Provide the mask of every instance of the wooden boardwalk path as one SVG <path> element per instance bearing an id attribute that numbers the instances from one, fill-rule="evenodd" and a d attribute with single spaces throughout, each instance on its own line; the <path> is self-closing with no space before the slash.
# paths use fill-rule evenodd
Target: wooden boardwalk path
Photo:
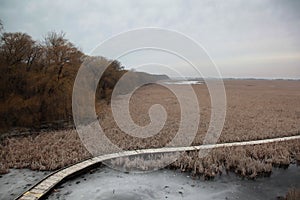
<path id="1" fill-rule="evenodd" d="M 216 144 L 202 145 L 198 146 L 180 147 L 168 147 L 151 149 L 135 150 L 129 151 L 125 151 L 118 153 L 103 155 L 89 159 L 73 165 L 69 167 L 59 170 L 47 176 L 28 190 L 26 191 L 15 199 L 22 200 L 36 200 L 40 199 L 44 197 L 57 185 L 63 181 L 90 167 L 92 167 L 102 162 L 110 159 L 128 156 L 140 155 L 144 154 L 167 153 L 175 152 L 192 151 L 210 149 L 217 148 L 238 146 L 251 145 L 263 144 L 267 143 L 285 141 L 297 139 L 300 139 L 300 135 L 292 136 L 279 138 L 259 140 L 253 141 L 239 142 Z"/>

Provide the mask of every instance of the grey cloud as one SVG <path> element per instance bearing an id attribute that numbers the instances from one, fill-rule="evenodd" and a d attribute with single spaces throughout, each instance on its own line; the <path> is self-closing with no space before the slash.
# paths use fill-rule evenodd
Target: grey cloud
<path id="1" fill-rule="evenodd" d="M 226 76 L 271 76 L 279 76 L 300 77 L 299 55 L 300 49 L 300 1 L 294 0 L 259 0 L 249 1 L 237 0 L 219 1 L 215 0 L 193 1 L 177 1 L 171 0 L 161 1 L 157 0 L 147 1 L 116 0 L 106 1 L 82 1 L 78 0 L 72 1 L 37 1 L 31 0 L 27 1 L 1 0 L 0 5 L 0 18 L 4 21 L 5 31 L 21 31 L 29 33 L 36 39 L 41 39 L 45 33 L 52 30 L 65 31 L 68 38 L 88 54 L 97 44 L 111 36 L 120 32 L 135 28 L 152 26 L 177 30 L 192 37 L 204 46 Z M 278 59 L 269 59 L 277 56 Z M 294 55 L 292 56 L 279 56 L 281 55 Z"/>

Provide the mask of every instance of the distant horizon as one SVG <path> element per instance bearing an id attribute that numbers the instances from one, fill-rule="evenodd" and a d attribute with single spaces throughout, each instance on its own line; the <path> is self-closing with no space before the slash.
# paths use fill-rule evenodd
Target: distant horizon
<path id="1" fill-rule="evenodd" d="M 224 79 L 245 79 L 251 80 L 249 79 L 258 80 L 300 80 L 300 77 L 263 77 L 245 76 L 241 76 L 237 77 L 231 76 L 233 77 L 227 76 L 222 76 L 221 74 L 221 78 Z M 155 75 L 165 75 L 169 77 L 170 79 L 174 80 L 191 79 L 204 79 L 203 77 L 195 76 L 170 76 L 164 73 L 159 73 L 144 71 L 134 70 L 137 72 L 143 72 Z M 205 77 L 205 79 L 215 79 L 219 77 L 217 77 Z M 131 70 L 133 69 L 128 69 Z"/>
<path id="2" fill-rule="evenodd" d="M 250 80 L 248 79 L 259 80 L 300 80 L 300 78 L 296 78 L 284 77 L 222 77 L 222 79 L 246 79 Z M 190 79 L 197 79 L 197 78 L 201 79 L 201 77 L 185 77 L 183 78 Z M 206 77 L 206 79 L 216 79 L 216 77 Z M 170 77 L 168 78 L 175 79 L 180 78 L 182 77 Z"/>

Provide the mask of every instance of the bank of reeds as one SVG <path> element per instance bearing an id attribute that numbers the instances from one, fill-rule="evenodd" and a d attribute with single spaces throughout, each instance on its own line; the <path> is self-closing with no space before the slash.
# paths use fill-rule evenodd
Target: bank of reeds
<path id="1" fill-rule="evenodd" d="M 0 173 L 7 173 L 9 168 L 29 168 L 35 170 L 54 170 L 73 164 L 90 157 L 90 154 L 86 150 L 82 144 L 76 132 L 72 130 L 73 131 L 59 131 L 47 133 L 42 133 L 38 135 L 12 138 L 8 138 L 3 140 L 0 146 Z"/>
<path id="2" fill-rule="evenodd" d="M 287 167 L 291 162 L 299 160 L 300 148 L 300 140 L 291 140 L 293 141 L 278 142 L 257 145 L 234 147 L 229 147 L 214 149 L 204 158 L 199 158 L 197 151 L 193 151 L 181 153 L 178 159 L 168 167 L 178 169 L 184 172 L 189 172 L 195 176 L 201 176 L 207 179 L 212 178 L 225 172 L 232 171 L 241 176 L 250 178 L 254 178 L 258 176 L 267 176 L 271 174 L 272 170 L 272 166 L 277 167 Z M 0 161 L 1 173 L 7 173 L 9 168 L 29 168 L 35 170 L 53 170 L 61 168 L 88 158 L 91 156 L 83 146 L 75 130 L 70 131 L 58 131 L 50 133 L 44 133 L 34 136 L 29 136 L 14 138 L 8 138 L 3 141 L 0 147 L 1 152 Z M 153 158 L 138 157 L 123 158 L 112 160 L 111 163 L 117 167 L 122 167 L 126 170 L 132 169 L 141 170 L 147 170 L 147 167 L 152 169 L 166 166 L 164 162 L 172 158 L 172 154 L 164 154 L 159 156 L 157 163 Z"/>
<path id="3" fill-rule="evenodd" d="M 294 81 L 256 81 L 229 81 L 225 82 L 228 103 L 227 112 L 224 128 L 220 137 L 218 143 L 255 140 L 259 139 L 280 137 L 291 135 L 299 135 L 300 125 L 300 111 L 299 90 L 300 82 Z M 242 176 L 250 178 L 271 174 L 272 166 L 279 167 L 286 167 L 292 162 L 300 161 L 300 140 L 295 140 L 287 142 L 280 142 L 249 146 L 224 148 L 212 150 L 207 157 L 200 159 L 197 152 L 185 152 L 169 167 L 191 172 L 195 176 L 199 175 L 207 178 L 211 178 L 227 171 L 232 171 Z M 9 168 L 28 168 L 38 170 L 54 170 L 78 162 L 91 156 L 83 146 L 75 130 L 56 131 L 21 137 L 2 139 L 0 146 L 0 173 L 6 173 Z M 180 107 L 173 93 L 160 86 L 154 85 L 149 85 L 139 89 L 132 97 L 130 103 L 130 112 L 133 119 L 138 125 L 144 126 L 149 123 L 148 111 L 151 105 L 158 103 L 164 106 L 168 114 L 168 118 L 163 129 L 155 136 L 148 138 L 136 138 L 122 132 L 116 125 L 111 114 L 109 105 L 102 104 L 95 107 L 101 107 L 98 111 L 100 123 L 107 137 L 115 144 L 125 150 L 162 147 L 172 140 L 179 128 L 180 116 Z M 210 114 L 209 95 L 205 85 L 193 86 L 200 100 L 201 114 L 201 121 L 193 145 L 201 145 L 209 124 Z M 124 161 L 122 165 L 131 162 L 139 163 L 131 159 Z M 114 160 L 115 164 L 122 161 Z"/>

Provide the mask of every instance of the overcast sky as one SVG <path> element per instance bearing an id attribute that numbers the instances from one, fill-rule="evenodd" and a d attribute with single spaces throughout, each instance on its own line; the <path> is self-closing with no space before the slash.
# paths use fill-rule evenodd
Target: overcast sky
<path id="1" fill-rule="evenodd" d="M 205 47 L 211 57 L 218 66 L 223 77 L 237 77 L 300 78 L 300 1 L 296 0 L 237 0 L 215 1 L 211 0 L 205 1 L 199 0 L 191 1 L 185 0 L 181 1 L 169 0 L 131 1 L 127 0 L 91 1 L 54 1 L 30 0 L 26 1 L 0 0 L 0 16 L 6 32 L 14 32 L 19 31 L 28 33 L 35 39 L 39 40 L 49 31 L 53 30 L 66 32 L 68 39 L 88 54 L 102 41 L 116 34 L 132 29 L 143 27 L 157 27 L 166 28 L 178 31 L 191 37 Z"/>

